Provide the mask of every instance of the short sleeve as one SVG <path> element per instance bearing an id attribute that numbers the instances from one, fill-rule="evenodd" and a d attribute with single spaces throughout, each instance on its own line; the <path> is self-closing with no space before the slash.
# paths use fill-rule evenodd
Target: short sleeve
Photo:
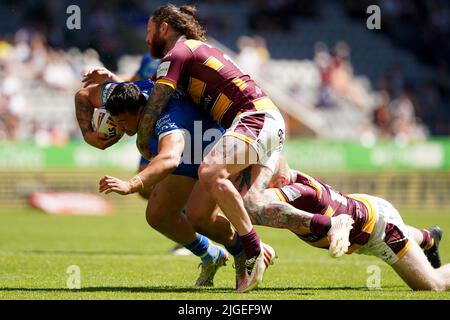
<path id="1" fill-rule="evenodd" d="M 177 117 L 170 113 L 167 113 L 163 112 L 160 117 L 156 123 L 155 128 L 155 136 L 158 140 L 169 133 L 176 131 L 183 130 L 183 128 L 179 123 L 177 119 Z"/>
<path id="2" fill-rule="evenodd" d="M 156 72 L 159 64 L 159 60 L 155 60 L 151 58 L 149 54 L 145 54 L 141 59 L 141 63 L 139 69 L 137 73 L 140 79 L 148 79 L 152 77 Z"/>
<path id="3" fill-rule="evenodd" d="M 100 99 L 101 107 L 105 107 L 107 101 L 112 92 L 117 85 L 117 83 L 106 83 L 101 86 Z"/>

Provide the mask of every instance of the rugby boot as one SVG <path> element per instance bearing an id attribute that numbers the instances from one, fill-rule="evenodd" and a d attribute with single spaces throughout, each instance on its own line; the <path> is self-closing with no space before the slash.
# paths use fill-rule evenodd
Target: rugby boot
<path id="1" fill-rule="evenodd" d="M 238 292 L 247 292 L 255 288 L 262 282 L 264 273 L 268 266 L 273 264 L 275 259 L 277 258 L 276 254 L 273 248 L 270 246 L 262 242 L 260 243 L 261 249 L 260 254 L 249 259 L 246 259 L 245 264 L 245 277 L 241 284 L 237 289 Z"/>
<path id="2" fill-rule="evenodd" d="M 439 244 L 442 237 L 443 232 L 440 228 L 440 227 L 436 225 L 429 228 L 428 231 L 429 231 L 431 236 L 434 240 L 433 246 L 429 249 L 425 249 L 424 252 L 432 266 L 436 269 L 440 267 L 441 266 L 441 262 L 439 254 Z"/>
<path id="3" fill-rule="evenodd" d="M 200 287 L 210 287 L 214 285 L 214 277 L 220 267 L 225 266 L 228 259 L 228 251 L 221 249 L 217 257 L 214 259 L 207 261 L 202 261 L 199 265 L 201 269 L 200 275 L 196 281 L 195 286 Z"/>
<path id="4" fill-rule="evenodd" d="M 335 258 L 339 257 L 343 255 L 347 252 L 350 245 L 349 238 L 350 232 L 353 227 L 354 220 L 348 215 L 345 214 L 341 214 L 335 217 L 331 217 L 331 227 L 327 235 L 329 242 L 329 255 Z"/>

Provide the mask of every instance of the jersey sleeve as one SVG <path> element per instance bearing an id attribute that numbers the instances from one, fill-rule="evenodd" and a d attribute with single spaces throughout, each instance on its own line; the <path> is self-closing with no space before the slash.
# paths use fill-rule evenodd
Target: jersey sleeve
<path id="1" fill-rule="evenodd" d="M 171 86 L 175 91 L 181 79 L 184 72 L 189 68 L 193 58 L 192 52 L 190 51 L 188 47 L 182 44 L 179 44 L 166 55 L 161 61 L 156 73 L 156 78 L 155 76 L 156 83 L 159 83 Z"/>
<path id="2" fill-rule="evenodd" d="M 186 130 L 183 124 L 183 119 L 181 118 L 179 113 L 173 112 L 173 108 L 169 106 L 161 115 L 155 125 L 155 136 L 158 141 L 165 136 L 172 133 L 176 132 L 180 132 L 184 134 Z"/>
<path id="3" fill-rule="evenodd" d="M 115 83 L 111 82 L 110 83 L 106 83 L 102 85 L 101 84 L 100 95 L 100 104 L 102 108 L 104 108 L 109 97 L 114 89 L 117 85 L 119 83 Z"/>
<path id="4" fill-rule="evenodd" d="M 149 54 L 145 54 L 142 58 L 141 61 L 140 66 L 137 72 L 137 76 L 138 75 L 140 79 L 149 79 L 156 73 L 158 65 L 159 65 L 159 60 L 155 60 L 151 58 Z"/>
<path id="5" fill-rule="evenodd" d="M 155 156 L 158 152 L 158 140 L 154 138 L 150 138 L 149 142 L 150 148 L 150 154 L 151 156 Z"/>

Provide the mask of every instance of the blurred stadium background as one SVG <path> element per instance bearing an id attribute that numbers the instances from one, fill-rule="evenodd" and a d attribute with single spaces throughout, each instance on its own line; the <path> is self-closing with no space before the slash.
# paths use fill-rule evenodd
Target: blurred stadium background
<path id="1" fill-rule="evenodd" d="M 206 26 L 210 41 L 223 48 L 245 70 L 254 77 L 280 107 L 287 121 L 289 139 L 285 150 L 290 162 L 294 167 L 316 175 L 345 192 L 367 192 L 386 198 L 399 207 L 445 209 L 450 207 L 450 164 L 449 49 L 450 10 L 447 0 L 308 1 L 304 0 L 206 0 L 202 1 L 171 1 L 176 4 L 197 4 L 199 18 Z M 136 72 L 141 56 L 148 51 L 145 43 L 146 25 L 149 13 L 165 1 L 69 1 L 1 0 L 0 8 L 0 207 L 9 209 L 27 205 L 30 193 L 38 191 L 79 191 L 96 192 L 98 179 L 104 172 L 126 177 L 136 170 L 138 156 L 133 139 L 123 138 L 121 142 L 105 151 L 96 150 L 83 142 L 75 119 L 73 96 L 80 84 L 82 71 L 94 66 L 104 66 L 123 75 Z M 66 7 L 75 3 L 81 7 L 81 30 L 69 30 L 66 26 Z M 381 9 L 381 30 L 370 30 L 366 28 L 367 6 L 377 4 Z M 110 197 L 115 204 L 142 208 L 143 204 L 138 197 Z"/>

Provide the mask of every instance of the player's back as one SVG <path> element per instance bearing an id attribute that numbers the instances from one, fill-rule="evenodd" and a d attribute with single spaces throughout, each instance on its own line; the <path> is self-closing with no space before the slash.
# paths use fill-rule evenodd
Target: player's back
<path id="1" fill-rule="evenodd" d="M 267 96 L 248 75 L 243 72 L 230 58 L 221 51 L 203 42 L 196 40 L 181 39 L 175 46 L 162 60 L 156 76 L 156 81 L 169 85 L 175 88 L 179 86 L 189 94 L 195 104 L 200 106 L 211 115 L 214 120 L 225 128 L 229 127 L 238 113 L 276 108 Z"/>
<path id="2" fill-rule="evenodd" d="M 155 126 L 155 135 L 157 138 L 150 141 L 150 149 L 152 154 L 157 153 L 159 140 L 166 135 L 175 131 L 182 132 L 185 138 L 185 147 L 180 164 L 173 174 L 193 177 L 197 178 L 198 168 L 203 158 L 203 155 L 220 139 L 225 130 L 218 125 L 203 111 L 195 106 L 190 99 L 184 92 L 177 90 L 173 95 L 170 101 L 157 120 Z M 140 89 L 142 94 L 148 98 L 155 83 L 149 80 L 134 82 Z"/>
<path id="3" fill-rule="evenodd" d="M 172 96 L 166 108 L 163 110 L 156 123 L 156 127 L 162 127 L 170 125 L 170 120 L 168 123 L 167 119 L 170 118 L 172 122 L 176 122 L 193 135 L 197 132 L 195 131 L 201 129 L 203 134 L 206 130 L 213 129 L 217 129 L 220 133 L 225 131 L 211 119 L 206 112 L 196 107 L 188 96 L 182 90 L 176 90 Z M 148 99 L 149 96 L 154 86 L 154 82 L 150 80 L 142 80 L 134 82 L 139 88 L 142 94 Z"/>

